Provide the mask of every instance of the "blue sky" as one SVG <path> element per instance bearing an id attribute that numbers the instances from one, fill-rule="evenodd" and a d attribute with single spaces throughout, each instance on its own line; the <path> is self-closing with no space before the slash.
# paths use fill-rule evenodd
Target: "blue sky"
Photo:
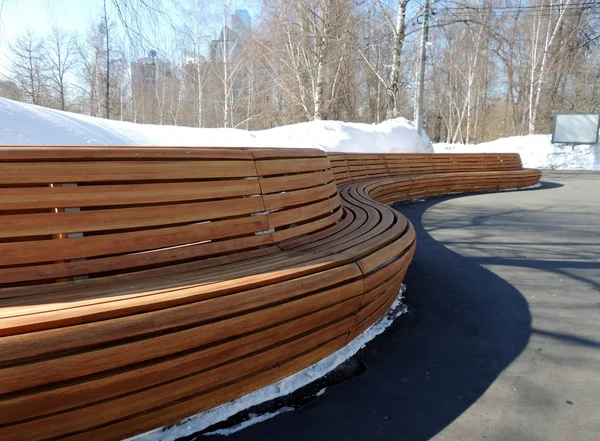
<path id="1" fill-rule="evenodd" d="M 0 0 L 2 7 L 0 11 L 0 75 L 5 74 L 8 63 L 8 43 L 16 38 L 27 26 L 39 35 L 45 35 L 54 24 L 66 30 L 84 33 L 88 30 L 91 22 L 99 17 L 103 8 L 103 0 Z M 236 9 L 248 9 L 254 20 L 259 11 L 258 1 L 252 0 L 228 0 L 228 9 L 232 12 Z M 222 10 L 224 0 L 208 0 L 205 2 L 217 11 Z M 163 3 L 166 8 L 174 9 L 174 0 L 165 0 Z M 215 23 L 214 33 L 218 32 L 219 23 Z M 186 0 L 176 0 L 184 5 Z M 113 13 L 113 18 L 117 21 L 117 16 Z M 111 6 L 112 0 L 109 0 L 109 6 Z"/>
<path id="2" fill-rule="evenodd" d="M 2 41 L 13 38 L 28 26 L 40 34 L 45 33 L 53 23 L 66 29 L 77 30 L 85 29 L 91 18 L 96 16 L 100 13 L 102 6 L 102 0 L 6 0 L 0 16 Z"/>

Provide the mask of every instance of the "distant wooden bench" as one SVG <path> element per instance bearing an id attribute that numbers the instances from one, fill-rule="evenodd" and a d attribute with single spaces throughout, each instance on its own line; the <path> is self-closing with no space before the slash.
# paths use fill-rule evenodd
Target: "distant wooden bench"
<path id="1" fill-rule="evenodd" d="M 522 170 L 518 155 L 373 155 L 327 154 L 315 149 L 242 149 L 70 147 L 66 148 L 1 147 L 0 156 L 0 440 L 107 440 L 120 439 L 168 424 L 236 398 L 295 373 L 343 347 L 383 315 L 395 299 L 416 247 L 414 228 L 400 213 L 381 203 L 458 191 L 486 191 L 529 186 L 539 182 L 539 171 Z"/>

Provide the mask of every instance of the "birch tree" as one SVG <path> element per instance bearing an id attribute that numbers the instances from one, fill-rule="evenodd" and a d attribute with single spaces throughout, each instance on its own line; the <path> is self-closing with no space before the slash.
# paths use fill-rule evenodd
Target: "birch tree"
<path id="1" fill-rule="evenodd" d="M 43 57 L 44 64 L 47 66 L 47 74 L 48 84 L 53 96 L 53 100 L 57 103 L 57 107 L 61 110 L 68 110 L 67 97 L 69 86 L 67 76 L 74 69 L 75 61 L 73 42 L 71 36 L 58 27 L 54 26 L 46 39 L 46 44 L 44 48 Z"/>
<path id="2" fill-rule="evenodd" d="M 547 66 L 549 55 L 559 29 L 562 23 L 571 0 L 562 0 L 558 5 L 548 4 L 544 44 L 541 53 L 541 61 L 539 64 L 539 71 L 537 71 L 537 64 L 538 43 L 537 38 L 539 34 L 543 17 L 540 16 L 535 32 L 536 40 L 534 47 L 532 58 L 534 62 L 532 66 L 531 85 L 529 99 L 529 123 L 528 132 L 530 135 L 535 133 L 537 116 L 540 100 L 542 93 L 542 85 L 547 74 Z"/>

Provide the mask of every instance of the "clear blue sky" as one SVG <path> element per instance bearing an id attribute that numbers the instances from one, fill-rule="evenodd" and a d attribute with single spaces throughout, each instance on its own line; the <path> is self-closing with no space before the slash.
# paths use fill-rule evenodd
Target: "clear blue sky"
<path id="1" fill-rule="evenodd" d="M 1 9 L 0 14 L 0 75 L 5 74 L 8 63 L 8 43 L 21 33 L 27 26 L 40 36 L 47 33 L 53 24 L 66 30 L 84 33 L 89 29 L 90 22 L 99 17 L 103 8 L 103 0 L 0 0 Z M 229 9 L 232 13 L 236 9 L 248 9 L 254 20 L 259 12 L 258 0 L 228 0 Z M 224 0 L 207 0 L 217 10 L 222 9 Z M 174 9 L 173 0 L 164 0 L 164 7 L 168 9 Z M 116 14 L 112 14 L 114 19 L 118 20 Z M 108 2 L 112 7 L 112 0 Z M 183 4 L 186 0 L 180 0 Z"/>

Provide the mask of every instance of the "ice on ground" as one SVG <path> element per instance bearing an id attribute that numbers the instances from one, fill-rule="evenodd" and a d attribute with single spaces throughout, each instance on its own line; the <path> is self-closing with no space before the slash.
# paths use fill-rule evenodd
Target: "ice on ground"
<path id="1" fill-rule="evenodd" d="M 274 417 L 278 415 L 286 412 L 296 410 L 292 407 L 284 407 L 274 412 L 261 414 L 262 415 L 251 415 L 251 418 L 241 423 L 230 428 L 225 429 L 221 429 L 210 432 L 204 434 L 205 436 L 218 435 L 227 436 L 232 434 L 252 425 L 265 421 Z"/>
<path id="2" fill-rule="evenodd" d="M 407 312 L 407 307 L 400 301 L 406 289 L 403 284 L 396 299 L 386 314 L 369 328 L 340 350 L 299 372 L 295 374 L 247 395 L 186 419 L 175 425 L 161 428 L 129 438 L 125 441 L 174 441 L 180 438 L 195 434 L 215 424 L 226 420 L 239 412 L 254 406 L 289 394 L 311 383 L 327 374 L 357 353 L 367 343 L 388 328 L 397 317 Z M 255 423 L 263 420 L 258 417 L 251 420 Z M 274 415 L 270 415 L 267 419 Z"/>
<path id="3" fill-rule="evenodd" d="M 388 153 L 392 152 L 405 153 L 433 153 L 429 138 L 419 136 L 412 122 L 400 118 L 377 124 L 348 123 L 336 121 L 313 121 L 258 131 L 218 128 L 198 128 L 140 124 L 109 120 L 50 109 L 0 98 L 0 145 L 119 145 L 229 147 L 248 147 L 317 148 L 328 151 Z"/>
<path id="4" fill-rule="evenodd" d="M 317 397 L 323 395 L 326 391 L 327 388 L 323 388 L 321 389 L 316 393 L 315 397 Z"/>
<path id="5" fill-rule="evenodd" d="M 600 170 L 600 144 L 588 145 L 551 144 L 551 135 L 531 135 L 502 138 L 495 141 L 472 145 L 437 143 L 433 145 L 435 153 L 519 153 L 525 168 L 536 168 L 562 170 Z"/>

